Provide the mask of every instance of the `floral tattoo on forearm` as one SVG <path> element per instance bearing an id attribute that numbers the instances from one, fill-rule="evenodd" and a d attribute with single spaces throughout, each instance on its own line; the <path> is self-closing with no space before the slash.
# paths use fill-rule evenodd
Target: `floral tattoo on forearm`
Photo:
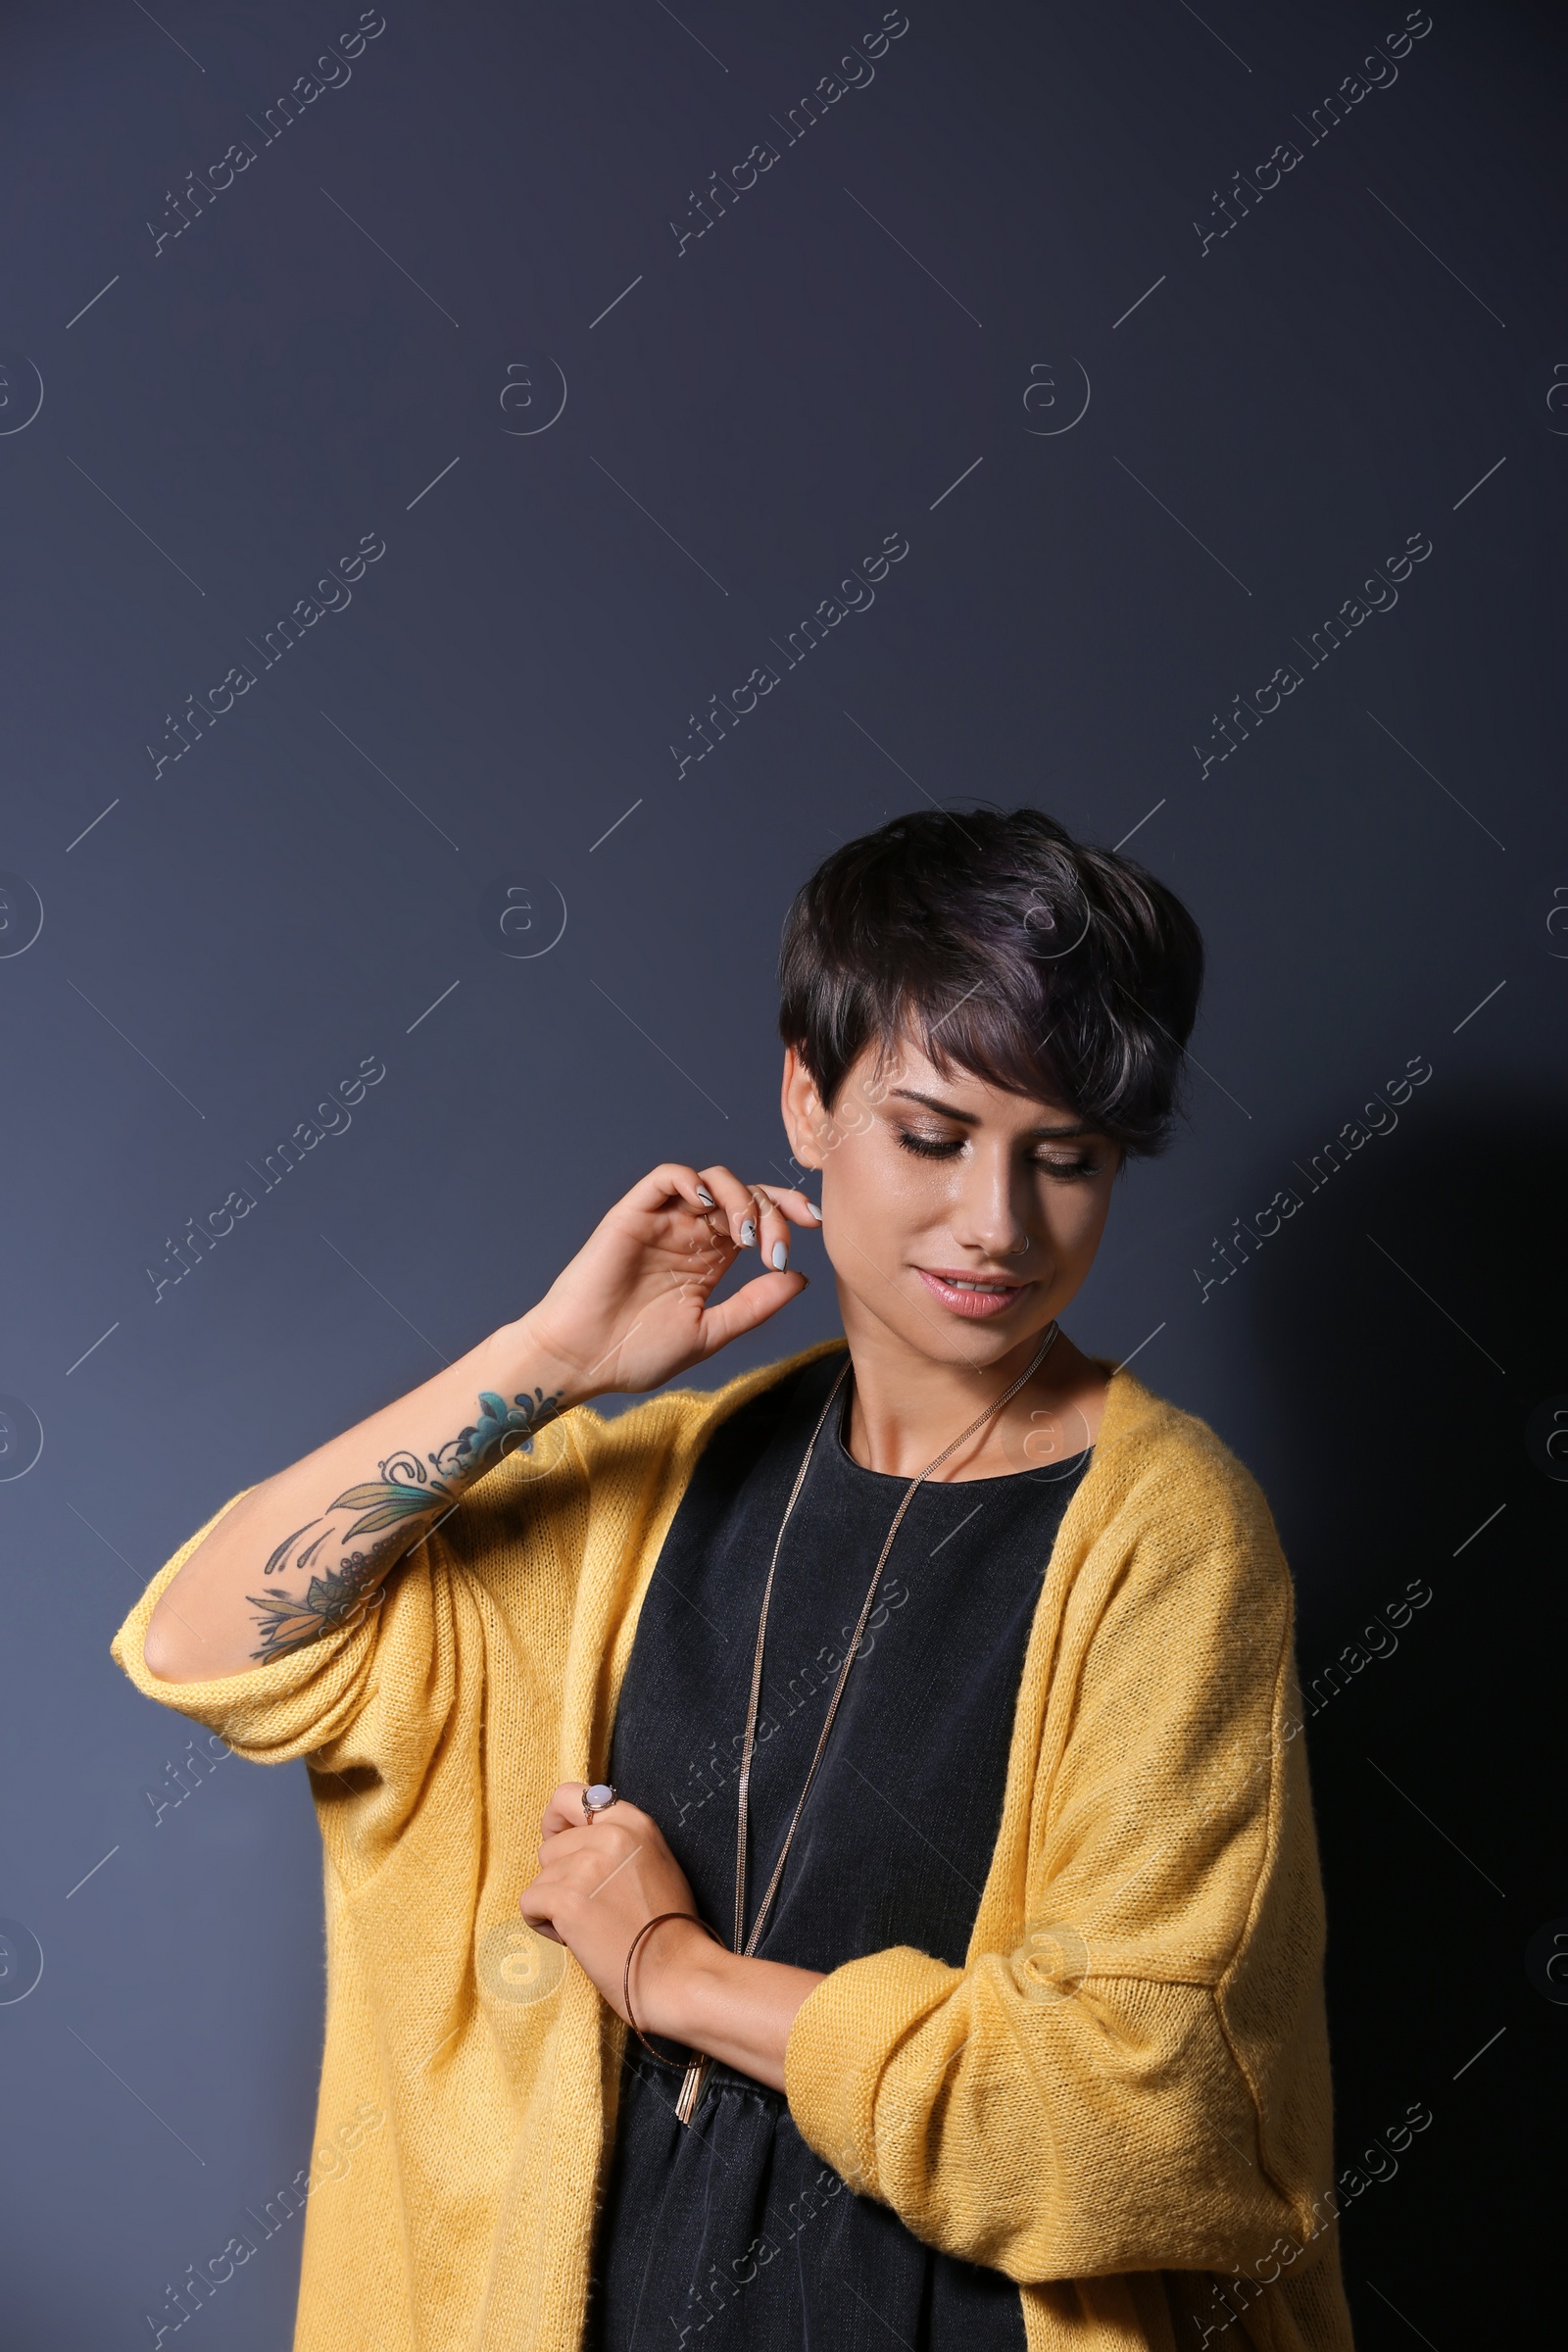
<path id="1" fill-rule="evenodd" d="M 309 1577 L 302 1596 L 279 1587 L 248 1599 L 257 1612 L 262 1641 L 252 1655 L 262 1663 L 310 1644 L 327 1632 L 357 1623 L 392 1566 L 416 1544 L 417 1523 L 428 1519 L 425 1536 L 457 1505 L 465 1489 L 509 1452 L 531 1453 L 537 1433 L 562 1414 L 562 1395 L 519 1394 L 511 1404 L 494 1392 L 479 1393 L 480 1418 L 426 1458 L 405 1450 L 378 1463 L 378 1479 L 346 1489 L 323 1514 L 291 1533 L 274 1550 L 263 1568 L 266 1579 L 292 1571 Z M 342 1551 L 334 1566 L 319 1562 L 318 1556 L 363 1538 L 377 1538 L 364 1547 Z M 355 1513 L 351 1525 L 334 1524 L 332 1513 Z"/>

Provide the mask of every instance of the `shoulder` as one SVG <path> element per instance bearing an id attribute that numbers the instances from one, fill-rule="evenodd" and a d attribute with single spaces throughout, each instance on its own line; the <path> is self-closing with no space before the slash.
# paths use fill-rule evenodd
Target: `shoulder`
<path id="1" fill-rule="evenodd" d="M 1290 1577 L 1269 1504 L 1257 1480 L 1205 1421 L 1154 1394 L 1123 1368 L 1108 1366 L 1112 1374 L 1089 1475 L 1075 1499 L 1080 1535 L 1091 1548 L 1136 1558 L 1148 1575 L 1177 1574 L 1190 1585 L 1211 1579 L 1237 1598 L 1244 1592 L 1290 1606 Z"/>

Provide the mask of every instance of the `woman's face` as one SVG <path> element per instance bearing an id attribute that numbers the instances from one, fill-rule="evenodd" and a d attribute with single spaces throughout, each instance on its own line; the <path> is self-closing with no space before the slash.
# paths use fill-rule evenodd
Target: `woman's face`
<path id="1" fill-rule="evenodd" d="M 911 1041 L 879 1068 L 876 1048 L 867 1048 L 847 1075 L 829 1114 L 793 1049 L 786 1054 L 782 1108 L 795 1156 L 802 1165 L 822 1170 L 823 1242 L 836 1273 L 849 1336 L 854 1318 L 871 1317 L 927 1357 L 975 1365 L 996 1362 L 1043 1328 L 1067 1305 L 1088 1275 L 1105 1221 L 1120 1152 L 1058 1104 L 1008 1093 L 961 1070 L 945 1077 Z"/>

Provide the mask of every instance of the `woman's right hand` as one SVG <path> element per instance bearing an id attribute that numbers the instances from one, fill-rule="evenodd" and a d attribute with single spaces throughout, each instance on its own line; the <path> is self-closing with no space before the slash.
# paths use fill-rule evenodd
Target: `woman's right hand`
<path id="1" fill-rule="evenodd" d="M 637 1184 L 609 1212 L 524 1321 L 548 1354 L 569 1368 L 577 1394 L 650 1391 L 764 1322 L 808 1287 L 806 1275 L 787 1268 L 791 1225 L 815 1230 L 820 1219 L 799 1189 L 742 1183 L 728 1168 L 662 1163 Z M 763 1271 L 715 1307 L 708 1303 L 712 1292 L 744 1250 L 757 1248 Z"/>
<path id="2" fill-rule="evenodd" d="M 562 1412 L 606 1391 L 650 1391 L 765 1320 L 806 1288 L 806 1277 L 772 1261 L 787 1258 L 790 1228 L 815 1226 L 816 1214 L 799 1190 L 746 1185 L 722 1166 L 701 1171 L 669 1162 L 656 1169 L 614 1205 L 539 1303 L 416 1389 L 243 1494 L 206 1535 L 162 1595 L 144 1637 L 145 1664 L 160 1681 L 186 1682 L 225 1677 L 300 1648 L 376 1605 L 387 1573 L 442 1524 L 472 1481 Z M 743 1250 L 758 1248 L 765 1270 L 718 1306 L 708 1299 Z"/>

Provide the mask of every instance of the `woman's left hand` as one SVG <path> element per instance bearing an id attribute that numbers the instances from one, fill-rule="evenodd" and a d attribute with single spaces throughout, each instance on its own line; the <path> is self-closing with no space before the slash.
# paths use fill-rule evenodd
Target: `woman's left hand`
<path id="1" fill-rule="evenodd" d="M 684 1912 L 696 1916 L 697 1907 L 688 1882 L 651 1816 L 622 1798 L 586 1822 L 582 1809 L 583 1783 L 559 1785 L 544 1815 L 539 1873 L 519 1897 L 522 1914 L 537 1931 L 565 1945 L 615 2011 L 624 2016 L 623 1983 L 627 1951 L 642 1925 L 660 1913 Z M 659 2013 L 658 1983 L 696 1943 L 712 1948 L 702 1930 L 670 1921 L 647 1937 L 634 1962 L 632 1991 L 638 2022 L 647 2030 L 650 2017 Z"/>

